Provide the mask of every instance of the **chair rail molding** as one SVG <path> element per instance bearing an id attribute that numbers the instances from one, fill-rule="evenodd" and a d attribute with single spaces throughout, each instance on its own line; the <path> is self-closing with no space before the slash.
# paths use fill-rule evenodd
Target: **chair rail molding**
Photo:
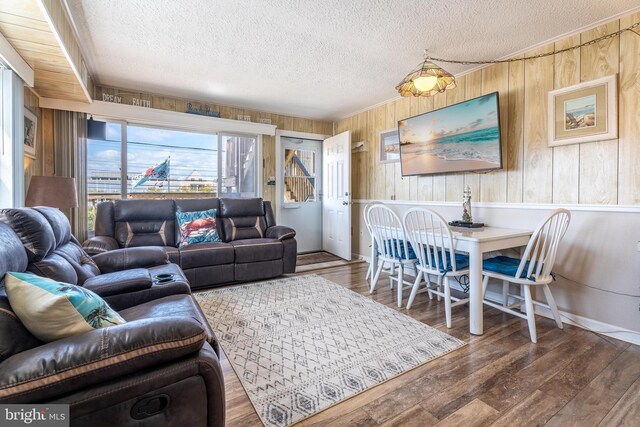
<path id="1" fill-rule="evenodd" d="M 535 203 L 504 203 L 482 202 L 473 202 L 473 208 L 513 209 L 519 209 L 550 210 L 562 207 L 572 211 L 603 212 L 636 213 L 640 213 L 640 206 L 628 205 L 601 205 L 579 204 L 557 204 Z M 373 199 L 354 199 L 351 203 L 358 204 L 365 204 L 373 202 L 380 202 L 388 205 L 409 206 L 444 206 L 449 207 L 458 206 L 462 207 L 462 200 L 458 202 L 429 201 L 393 200 Z"/>

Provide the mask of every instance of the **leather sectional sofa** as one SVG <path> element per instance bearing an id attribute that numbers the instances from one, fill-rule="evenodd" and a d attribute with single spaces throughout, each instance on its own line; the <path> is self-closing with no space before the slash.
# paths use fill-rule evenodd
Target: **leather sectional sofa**
<path id="1" fill-rule="evenodd" d="M 90 425 L 94 427 L 119 425 L 188 426 L 224 426 L 225 416 L 224 383 L 214 334 L 191 294 L 188 282 L 177 265 L 168 263 L 166 254 L 158 248 L 136 248 L 110 252 L 91 259 L 71 235 L 69 225 L 62 213 L 50 208 L 0 210 L 0 403 L 70 403 L 71 425 Z M 4 274 L 9 271 L 18 272 L 25 271 L 85 286 L 104 298 L 128 323 L 92 331 L 47 343 L 41 342 L 24 327 L 11 308 L 3 284 Z M 154 278 L 163 273 L 174 275 L 169 283 L 159 284 Z"/>
<path id="2" fill-rule="evenodd" d="M 181 267 L 192 288 L 198 288 L 270 278 L 295 271 L 297 246 L 294 229 L 276 225 L 271 203 L 261 199 L 201 198 L 200 199 L 124 200 L 105 202 L 98 205 L 95 221 L 95 236 L 83 243 L 84 249 L 96 259 L 115 250 L 156 247 L 163 247 L 171 262 Z M 210 209 L 217 209 L 217 230 L 223 242 L 201 243 L 178 247 L 179 231 L 176 219 L 176 212 L 204 211 Z"/>

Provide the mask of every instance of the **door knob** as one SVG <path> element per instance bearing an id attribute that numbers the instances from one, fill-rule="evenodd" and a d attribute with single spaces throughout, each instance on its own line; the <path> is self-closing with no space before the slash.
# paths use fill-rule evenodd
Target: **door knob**
<path id="1" fill-rule="evenodd" d="M 349 205 L 349 202 L 345 201 L 344 201 L 343 200 L 342 205 L 346 205 L 344 206 Z"/>

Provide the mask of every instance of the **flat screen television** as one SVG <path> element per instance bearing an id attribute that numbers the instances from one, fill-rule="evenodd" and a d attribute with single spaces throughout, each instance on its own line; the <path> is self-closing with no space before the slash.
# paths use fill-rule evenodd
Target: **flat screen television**
<path id="1" fill-rule="evenodd" d="M 481 171 L 501 169 L 502 165 L 498 92 L 494 92 L 486 95 L 399 121 L 398 130 L 400 145 L 401 176 L 408 176 L 470 171 Z"/>

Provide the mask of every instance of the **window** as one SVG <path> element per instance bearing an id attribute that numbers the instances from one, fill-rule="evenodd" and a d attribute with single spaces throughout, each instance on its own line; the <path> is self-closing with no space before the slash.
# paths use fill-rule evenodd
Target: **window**
<path id="1" fill-rule="evenodd" d="M 122 177 L 121 154 L 122 125 L 118 123 L 110 123 L 89 119 L 87 129 L 87 201 L 88 229 L 91 233 L 94 229 L 95 207 L 99 202 L 121 198 Z"/>
<path id="2" fill-rule="evenodd" d="M 159 193 L 171 193 L 177 197 L 188 197 L 196 193 L 198 197 L 217 197 L 218 154 L 217 139 L 216 135 L 194 133 L 128 125 L 127 130 L 127 192 L 131 198 L 154 197 Z"/>
<path id="3" fill-rule="evenodd" d="M 123 123 L 107 122 L 90 119 L 88 125 L 88 221 L 90 234 L 94 229 L 95 206 L 101 201 L 125 198 L 137 198 L 242 197 L 254 197 L 258 195 L 257 168 L 257 136 L 221 135 L 188 132 Z"/>
<path id="4" fill-rule="evenodd" d="M 316 154 L 313 150 L 295 149 L 286 148 L 285 151 L 284 196 L 284 203 L 316 202 Z"/>
<path id="5" fill-rule="evenodd" d="M 222 144 L 222 163 L 221 194 L 228 197 L 251 197 L 256 195 L 256 151 L 257 150 L 256 137 L 236 136 L 223 135 L 221 138 Z"/>

